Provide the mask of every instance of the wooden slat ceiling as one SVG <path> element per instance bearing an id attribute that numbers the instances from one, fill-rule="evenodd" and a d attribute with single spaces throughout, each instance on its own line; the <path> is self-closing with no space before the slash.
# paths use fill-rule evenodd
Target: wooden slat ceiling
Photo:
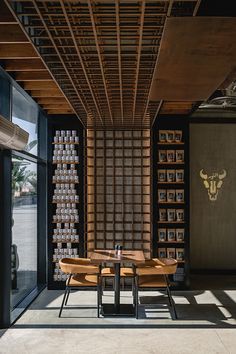
<path id="1" fill-rule="evenodd" d="M 49 113 L 58 113 L 62 110 L 70 112 L 75 112 L 86 127 L 138 127 L 149 128 L 157 113 L 168 114 L 188 114 L 193 108 L 196 102 L 150 102 L 150 91 L 154 70 L 158 63 L 157 59 L 163 31 L 166 19 L 170 16 L 195 16 L 200 4 L 200 0 L 186 0 L 182 1 L 168 0 L 147 0 L 139 1 L 131 0 L 71 1 L 56 0 L 52 1 L 38 0 L 10 1 L 4 0 L 12 11 L 28 38 L 34 45 L 35 51 L 26 43 L 20 43 L 16 40 L 24 41 L 21 31 L 16 29 L 17 40 L 12 27 L 6 38 L 3 33 L 0 37 L 0 60 L 4 59 L 6 70 L 16 72 L 15 78 L 24 88 L 30 92 Z M 47 67 L 50 74 L 43 70 L 39 57 Z M 55 79 L 55 85 L 50 79 L 51 75 Z M 14 47 L 22 45 L 22 50 Z M 29 70 L 27 64 L 31 67 L 33 71 Z M 53 97 L 58 97 L 54 102 Z M 66 98 L 62 96 L 61 90 Z"/>

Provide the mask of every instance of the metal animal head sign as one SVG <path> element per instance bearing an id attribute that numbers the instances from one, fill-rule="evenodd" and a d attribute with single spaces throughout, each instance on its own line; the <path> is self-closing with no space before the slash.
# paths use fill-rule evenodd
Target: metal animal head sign
<path id="1" fill-rule="evenodd" d="M 204 172 L 203 168 L 201 171 L 200 169 L 200 176 L 203 180 L 204 185 L 207 190 L 210 202 L 211 201 L 216 201 L 218 196 L 219 189 L 222 187 L 223 181 L 227 174 L 225 168 L 221 173 L 215 172 L 209 176 L 205 173 Z"/>

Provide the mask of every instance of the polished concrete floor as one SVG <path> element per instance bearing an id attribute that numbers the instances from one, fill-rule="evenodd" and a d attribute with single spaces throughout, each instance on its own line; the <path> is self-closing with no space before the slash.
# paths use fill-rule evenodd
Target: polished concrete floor
<path id="1" fill-rule="evenodd" d="M 179 354 L 192 353 L 236 353 L 236 290 L 213 290 L 198 290 L 173 293 L 179 320 L 172 320 L 166 297 L 156 292 L 140 292 L 140 304 L 139 313 L 140 319 L 130 318 L 96 318 L 96 291 L 83 291 L 71 293 L 67 309 L 63 311 L 62 318 L 58 318 L 59 307 L 62 299 L 63 291 L 52 291 L 44 290 L 12 328 L 2 333 L 0 341 L 0 354 L 7 354 L 55 353 L 59 354 L 76 353 L 97 353 L 101 354 L 112 353 L 130 354 L 135 353 Z M 106 291 L 104 295 L 103 302 L 113 302 L 113 292 Z M 131 292 L 122 292 L 122 302 L 127 303 L 131 302 Z"/>

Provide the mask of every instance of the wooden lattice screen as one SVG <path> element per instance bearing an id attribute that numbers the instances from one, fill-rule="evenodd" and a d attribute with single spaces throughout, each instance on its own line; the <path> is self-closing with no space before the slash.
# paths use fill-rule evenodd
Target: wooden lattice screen
<path id="1" fill-rule="evenodd" d="M 96 249 L 113 249 L 116 243 L 122 245 L 124 249 L 131 249 L 144 250 L 145 255 L 148 259 L 151 254 L 152 243 L 151 239 L 150 188 L 150 130 L 130 130 L 126 131 L 118 130 L 96 130 L 87 130 L 87 245 L 88 256 L 91 250 Z"/>

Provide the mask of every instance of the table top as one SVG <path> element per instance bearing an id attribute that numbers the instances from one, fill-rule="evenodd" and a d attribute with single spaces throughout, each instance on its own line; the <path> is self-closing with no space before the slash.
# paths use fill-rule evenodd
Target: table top
<path id="1" fill-rule="evenodd" d="M 116 251 L 114 250 L 94 250 L 90 257 L 91 261 L 95 263 L 101 263 L 105 262 L 118 263 L 126 262 L 135 263 L 144 262 L 145 260 L 143 251 L 137 250 L 122 250 L 120 256 L 116 255 Z"/>

